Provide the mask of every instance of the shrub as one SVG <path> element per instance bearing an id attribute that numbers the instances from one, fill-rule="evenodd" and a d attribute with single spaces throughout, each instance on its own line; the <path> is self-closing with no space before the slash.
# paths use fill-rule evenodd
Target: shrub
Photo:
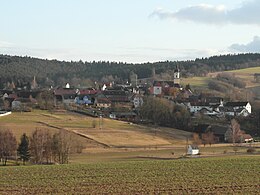
<path id="1" fill-rule="evenodd" d="M 247 151 L 247 153 L 252 153 L 256 152 L 255 148 L 248 148 Z"/>

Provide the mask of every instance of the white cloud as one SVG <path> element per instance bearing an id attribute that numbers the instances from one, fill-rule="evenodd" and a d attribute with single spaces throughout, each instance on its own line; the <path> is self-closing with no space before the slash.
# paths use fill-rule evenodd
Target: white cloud
<path id="1" fill-rule="evenodd" d="M 248 1 L 242 4 L 241 7 L 234 9 L 228 9 L 223 5 L 215 6 L 206 4 L 202 4 L 188 7 L 175 11 L 176 12 L 167 11 L 163 9 L 156 9 L 150 16 L 156 16 L 161 19 L 165 19 L 169 18 L 181 21 L 189 21 L 210 24 L 226 24 L 230 23 L 237 24 L 249 24 L 260 25 L 260 0 L 254 0 L 252 1 Z"/>
<path id="2" fill-rule="evenodd" d="M 246 44 L 234 44 L 229 47 L 229 48 L 231 51 L 242 52 L 248 52 L 255 53 L 260 52 L 260 38 L 259 36 L 255 36 L 252 41 Z"/>

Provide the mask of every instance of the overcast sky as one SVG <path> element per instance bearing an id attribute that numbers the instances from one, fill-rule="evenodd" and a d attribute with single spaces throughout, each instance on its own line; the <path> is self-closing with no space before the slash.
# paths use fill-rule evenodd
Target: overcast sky
<path id="1" fill-rule="evenodd" d="M 99 61 L 97 60 L 132 62 L 149 62 L 171 60 L 185 60 L 229 53 L 260 52 L 260 0 L 184 0 L 68 0 L 0 0 L 1 5 L 0 18 L 0 54 L 24 55 L 51 59 L 68 60 Z"/>

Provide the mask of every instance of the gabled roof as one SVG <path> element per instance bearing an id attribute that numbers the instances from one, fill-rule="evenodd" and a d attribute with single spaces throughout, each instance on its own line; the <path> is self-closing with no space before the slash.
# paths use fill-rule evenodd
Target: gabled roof
<path id="1" fill-rule="evenodd" d="M 210 106 L 209 103 L 205 102 L 191 102 L 191 104 L 190 102 L 191 106 L 205 106 L 209 107 Z"/>
<path id="2" fill-rule="evenodd" d="M 248 112 L 248 110 L 244 108 L 240 108 L 235 111 L 239 113 L 244 112 Z"/>
<path id="3" fill-rule="evenodd" d="M 79 92 L 80 95 L 91 95 L 96 94 L 100 91 L 98 90 L 96 90 L 84 89 L 80 89 Z"/>
<path id="4" fill-rule="evenodd" d="M 189 145 L 192 149 L 196 149 L 196 150 L 200 148 L 196 145 Z"/>
<path id="5" fill-rule="evenodd" d="M 234 112 L 234 108 L 232 107 L 219 107 L 220 112 Z"/>
<path id="6" fill-rule="evenodd" d="M 59 89 L 55 89 L 54 92 L 55 95 L 75 95 L 76 93 L 76 89 L 66 88 L 57 88 Z"/>
<path id="7" fill-rule="evenodd" d="M 252 139 L 252 136 L 249 134 L 242 134 L 242 137 L 245 139 Z"/>
<path id="8" fill-rule="evenodd" d="M 223 101 L 223 98 L 219 97 L 205 97 L 205 101 L 209 103 L 220 103 L 220 101 Z"/>
<path id="9" fill-rule="evenodd" d="M 96 103 L 108 104 L 112 102 L 108 99 L 106 98 L 105 98 L 96 98 Z"/>
<path id="10" fill-rule="evenodd" d="M 225 105 L 225 106 L 230 107 L 236 107 L 241 106 L 245 106 L 250 102 L 227 102 Z"/>
<path id="11" fill-rule="evenodd" d="M 221 135 L 225 135 L 225 134 L 229 128 L 229 126 L 216 125 L 212 125 L 208 127 L 208 129 L 209 131 L 214 133 L 215 134 Z"/>
<path id="12" fill-rule="evenodd" d="M 175 83 L 173 82 L 175 81 L 154 81 L 153 84 L 153 86 L 157 86 L 168 87 L 173 87 L 180 88 L 180 85 Z"/>
<path id="13" fill-rule="evenodd" d="M 111 96 L 109 95 L 118 96 L 127 95 L 128 92 L 127 92 L 123 90 L 106 90 L 101 92 L 106 96 Z"/>
<path id="14" fill-rule="evenodd" d="M 133 94 L 128 93 L 127 91 L 115 90 L 104 90 L 106 91 L 102 91 L 102 94 L 108 99 L 112 102 L 129 102 Z"/>

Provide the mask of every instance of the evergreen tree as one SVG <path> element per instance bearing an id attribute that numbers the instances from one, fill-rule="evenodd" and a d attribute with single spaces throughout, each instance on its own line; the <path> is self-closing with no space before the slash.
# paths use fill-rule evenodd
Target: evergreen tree
<path id="1" fill-rule="evenodd" d="M 21 136 L 21 140 L 19 146 L 17 150 L 18 154 L 20 157 L 20 158 L 23 162 L 23 164 L 30 159 L 29 146 L 29 139 L 25 133 Z"/>

